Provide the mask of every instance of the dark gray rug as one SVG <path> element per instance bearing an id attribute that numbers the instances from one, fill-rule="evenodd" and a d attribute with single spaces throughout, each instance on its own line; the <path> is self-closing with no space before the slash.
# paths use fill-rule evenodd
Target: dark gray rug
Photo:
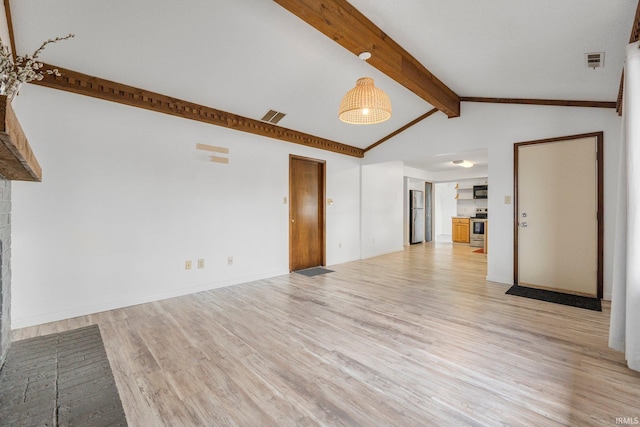
<path id="1" fill-rule="evenodd" d="M 562 293 L 546 290 L 524 287 L 525 286 L 513 285 L 506 293 L 506 294 L 524 297 L 543 301 L 566 305 L 597 311 L 602 311 L 600 299 Z"/>
<path id="2" fill-rule="evenodd" d="M 301 270 L 297 270 L 293 272 L 304 275 L 310 277 L 324 274 L 333 272 L 333 270 L 325 269 L 327 268 L 318 267 L 315 267 L 306 269 Z"/>
<path id="3" fill-rule="evenodd" d="M 23 340 L 12 343 L 3 368 L 0 372 L 0 426 L 128 426 L 98 326 L 94 325 L 70 331 Z"/>

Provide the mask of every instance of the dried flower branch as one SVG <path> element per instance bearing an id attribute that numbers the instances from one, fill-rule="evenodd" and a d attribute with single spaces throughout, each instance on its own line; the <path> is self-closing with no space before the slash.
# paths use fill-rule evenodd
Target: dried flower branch
<path id="1" fill-rule="evenodd" d="M 43 63 L 36 60 L 48 44 L 54 43 L 74 37 L 74 34 L 68 34 L 67 36 L 50 39 L 44 42 L 32 55 L 17 56 L 14 64 L 11 54 L 0 38 L 0 94 L 5 94 L 10 98 L 18 93 L 21 84 L 35 80 L 42 80 L 45 74 L 60 76 L 58 69 L 42 70 Z"/>

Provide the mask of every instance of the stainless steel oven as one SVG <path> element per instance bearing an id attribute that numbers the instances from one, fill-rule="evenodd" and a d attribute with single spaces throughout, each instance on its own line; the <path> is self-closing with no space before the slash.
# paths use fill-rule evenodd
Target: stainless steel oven
<path id="1" fill-rule="evenodd" d="M 485 222 L 488 217 L 488 212 L 487 208 L 476 208 L 476 216 L 471 218 L 470 219 L 470 247 L 484 247 L 485 235 Z"/>

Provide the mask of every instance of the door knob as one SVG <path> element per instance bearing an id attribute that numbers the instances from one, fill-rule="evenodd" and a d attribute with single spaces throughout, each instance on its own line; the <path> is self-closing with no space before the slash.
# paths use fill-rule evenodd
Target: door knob
<path id="1" fill-rule="evenodd" d="M 521 225 L 520 226 L 524 228 L 526 228 L 528 226 L 527 222 L 523 222 L 519 224 Z"/>
<path id="2" fill-rule="evenodd" d="M 291 219 L 291 222 L 293 223 L 296 221 L 293 219 Z"/>
<path id="3" fill-rule="evenodd" d="M 527 216 L 527 213 L 523 213 L 520 215 L 524 218 L 528 217 Z"/>

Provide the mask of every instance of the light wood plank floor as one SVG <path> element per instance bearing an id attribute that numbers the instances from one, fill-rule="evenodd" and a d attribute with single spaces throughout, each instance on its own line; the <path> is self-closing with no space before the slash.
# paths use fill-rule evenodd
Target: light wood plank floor
<path id="1" fill-rule="evenodd" d="M 627 368 L 622 355 L 607 348 L 610 307 L 606 302 L 602 313 L 505 295 L 508 286 L 486 281 L 486 258 L 465 246 L 429 244 L 412 246 L 403 252 L 330 267 L 336 272 L 311 278 L 294 274 L 14 331 L 14 340 L 99 323 L 128 420 L 131 426 L 304 426 L 327 425 L 399 426 L 454 425 L 493 426 L 616 425 L 616 417 L 640 417 L 640 374 Z"/>

